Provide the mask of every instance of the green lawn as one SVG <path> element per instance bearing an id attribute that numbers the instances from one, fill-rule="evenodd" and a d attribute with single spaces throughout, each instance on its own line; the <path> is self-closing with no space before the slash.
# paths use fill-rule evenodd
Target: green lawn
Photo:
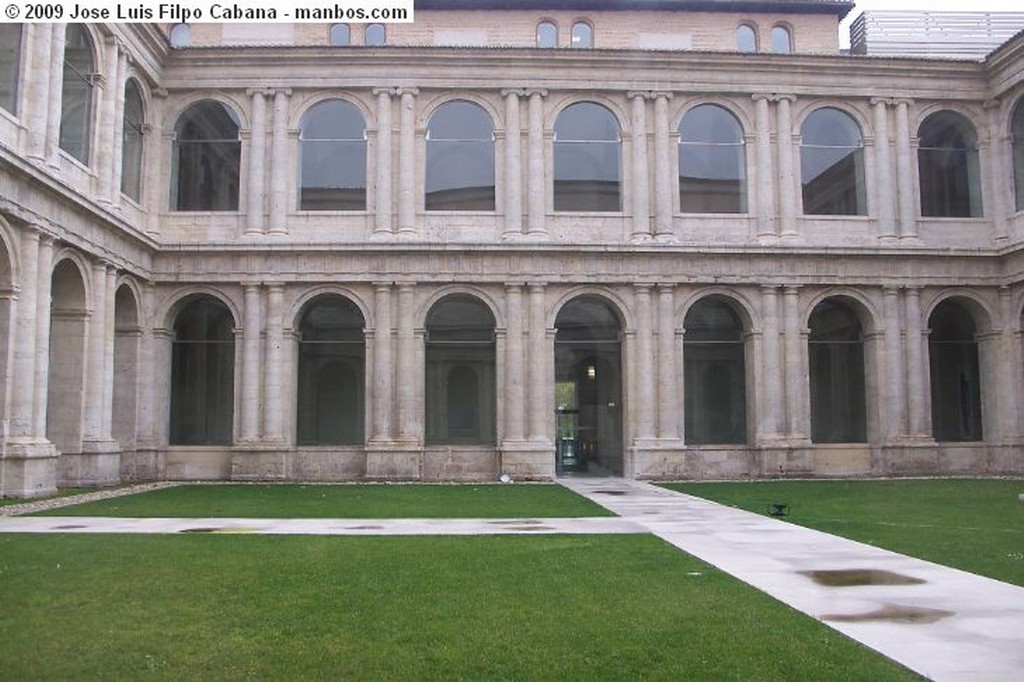
<path id="1" fill-rule="evenodd" d="M 550 680 L 721 679 L 746 680 L 868 680 L 917 679 L 909 672 L 774 600 L 648 535 L 612 536 L 393 538 L 230 536 L 0 535 L 0 677 L 13 680 L 168 679 Z"/>
<path id="2" fill-rule="evenodd" d="M 515 518 L 612 516 L 611 512 L 558 485 L 552 484 L 477 485 L 373 484 L 351 485 L 254 484 L 250 485 L 186 485 L 51 510 L 41 514 L 56 516 L 171 517 L 205 518 L 216 517 L 248 518 Z"/>
<path id="3" fill-rule="evenodd" d="M 665 487 L 763 514 L 771 502 L 787 503 L 791 509 L 785 520 L 920 558 L 1024 586 L 1024 503 L 1018 500 L 1018 494 L 1024 492 L 1024 480 L 937 480 L 835 481 L 780 481 L 729 483 L 671 483 Z"/>

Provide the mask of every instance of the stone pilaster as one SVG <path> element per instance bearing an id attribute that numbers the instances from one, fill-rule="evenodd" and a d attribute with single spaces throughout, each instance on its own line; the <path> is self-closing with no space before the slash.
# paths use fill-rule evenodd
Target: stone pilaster
<path id="1" fill-rule="evenodd" d="M 930 415 L 927 410 L 930 403 L 930 397 L 926 380 L 927 367 L 925 363 L 925 336 L 922 329 L 920 298 L 920 289 L 916 287 L 907 287 L 905 294 L 905 314 L 906 340 L 909 435 L 914 438 L 931 438 Z"/>
<path id="2" fill-rule="evenodd" d="M 898 200 L 899 230 L 901 239 L 917 240 L 917 218 L 919 208 L 914 189 L 914 178 L 918 175 L 911 136 L 909 111 L 910 101 L 905 99 L 896 100 L 896 157 Z"/>
<path id="3" fill-rule="evenodd" d="M 679 437 L 676 367 L 676 344 L 674 284 L 658 284 L 658 366 L 657 393 L 658 415 L 658 438 L 663 439 L 675 439 Z"/>
<path id="4" fill-rule="evenodd" d="M 240 440 L 251 443 L 260 439 L 259 413 L 260 399 L 260 336 L 262 327 L 261 288 L 259 284 L 247 284 L 243 286 L 244 296 L 243 327 L 242 334 L 241 417 Z"/>
<path id="5" fill-rule="evenodd" d="M 755 102 L 755 132 L 756 140 L 755 153 L 757 173 L 755 187 L 758 238 L 771 240 L 778 236 L 776 229 L 774 190 L 774 179 L 771 141 L 769 95 L 755 94 L 753 98 Z"/>
<path id="6" fill-rule="evenodd" d="M 546 285 L 542 283 L 530 283 L 528 288 L 530 316 L 529 321 L 528 348 L 529 376 L 527 390 L 529 404 L 528 425 L 528 436 L 531 441 L 542 441 L 547 439 L 547 406 L 553 401 L 553 396 L 546 396 L 546 370 L 548 363 L 546 348 L 546 330 L 545 307 Z"/>
<path id="7" fill-rule="evenodd" d="M 371 441 L 383 443 L 391 440 L 392 433 L 391 414 L 393 379 L 392 349 L 391 298 L 392 283 L 387 282 L 374 283 L 374 302 L 376 326 L 373 338 L 374 351 L 372 373 L 373 379 L 371 433 Z"/>
<path id="8" fill-rule="evenodd" d="M 785 399 L 782 390 L 782 361 L 779 338 L 779 320 L 778 289 L 777 285 L 766 285 L 761 287 L 762 295 L 762 324 L 763 328 L 761 360 L 761 385 L 762 391 L 759 395 L 758 441 L 778 440 L 781 436 L 782 418 L 782 409 Z"/>
<path id="9" fill-rule="evenodd" d="M 283 306 L 284 284 L 270 284 L 267 288 L 267 302 L 264 386 L 265 393 L 264 416 L 264 440 L 277 443 L 285 442 L 284 423 L 286 399 L 282 371 L 285 344 L 284 333 Z"/>
<path id="10" fill-rule="evenodd" d="M 893 286 L 888 286 L 883 289 L 885 342 L 884 350 L 885 356 L 885 408 L 884 413 L 887 439 L 891 442 L 898 441 L 907 434 L 907 410 L 906 379 L 907 375 L 903 360 L 903 344 L 901 329 L 899 290 Z"/>
<path id="11" fill-rule="evenodd" d="M 115 119 L 117 92 L 119 86 L 118 75 L 119 54 L 120 50 L 119 41 L 115 36 L 107 36 L 102 47 L 103 63 L 102 87 L 98 91 L 98 116 L 96 122 L 98 143 L 95 156 L 95 167 L 98 184 L 98 200 L 105 203 L 113 202 L 115 189 L 114 184 L 114 153 L 115 138 L 121 138 L 121 127 Z"/>
<path id="12" fill-rule="evenodd" d="M 893 162 L 891 142 L 888 123 L 889 119 L 888 108 L 889 100 L 874 97 L 871 101 L 873 109 L 876 175 L 872 212 L 877 215 L 879 232 L 878 237 L 882 242 L 893 242 L 897 237 L 896 192 L 893 182 Z"/>
<path id="13" fill-rule="evenodd" d="M 791 110 L 791 104 L 796 98 L 790 95 L 780 95 L 776 97 L 777 103 L 777 150 L 778 190 L 781 236 L 786 237 L 797 237 L 796 223 L 798 182 L 796 181 Z"/>
<path id="14" fill-rule="evenodd" d="M 416 384 L 411 377 L 421 375 L 424 369 L 418 366 L 416 348 L 415 325 L 415 299 L 416 283 L 399 283 L 398 291 L 397 361 L 399 365 L 396 376 L 405 378 L 396 382 L 398 410 L 398 437 L 400 441 L 418 444 L 423 438 L 418 426 L 417 411 L 418 406 Z"/>
<path id="15" fill-rule="evenodd" d="M 673 208 L 674 204 L 672 195 L 673 147 L 670 143 L 671 135 L 669 124 L 668 102 L 674 94 L 670 92 L 653 92 L 655 114 L 654 161 L 655 238 L 661 242 L 671 242 L 675 240 L 673 225 Z"/>
<path id="16" fill-rule="evenodd" d="M 287 216 L 289 212 L 289 189 L 294 186 L 287 177 L 287 170 L 290 166 L 288 150 L 288 119 L 291 90 L 286 88 L 274 89 L 272 143 L 271 149 L 270 188 L 269 234 L 284 235 L 288 234 L 287 223 Z"/>
<path id="17" fill-rule="evenodd" d="M 787 430 L 789 438 L 795 441 L 804 441 L 809 438 L 810 412 L 809 396 L 807 391 L 808 377 L 806 366 L 807 334 L 800 320 L 799 293 L 799 286 L 785 286 L 783 295 L 784 313 L 786 400 Z"/>
<path id="18" fill-rule="evenodd" d="M 152 90 L 150 117 L 152 135 L 147 135 L 147 148 L 144 155 L 143 176 L 142 188 L 144 197 L 144 204 L 148 209 L 148 218 L 145 228 L 149 236 L 158 237 L 160 233 L 161 217 L 168 209 L 170 179 L 169 174 L 170 160 L 167 156 L 170 152 L 169 136 L 164 134 L 164 118 L 168 93 L 162 89 Z"/>
<path id="19" fill-rule="evenodd" d="M 523 337 L 523 288 L 521 284 L 507 284 L 505 289 L 506 295 L 506 308 L 505 385 L 504 417 L 506 439 L 515 441 L 524 439 L 525 434 L 524 403 L 524 386 L 523 375 L 525 371 Z"/>
<path id="20" fill-rule="evenodd" d="M 43 440 L 46 436 L 46 427 L 48 396 L 51 307 L 52 272 L 55 247 L 53 238 L 43 234 L 39 239 L 36 311 L 35 315 L 36 329 L 36 354 L 34 364 L 35 381 L 34 396 L 34 408 L 32 422 L 32 436 Z"/>
<path id="21" fill-rule="evenodd" d="M 92 264 L 91 279 L 91 305 L 87 320 L 86 359 L 86 375 L 84 409 L 84 440 L 95 442 L 103 441 L 103 420 L 106 347 L 106 290 L 107 264 L 102 262 Z"/>
<path id="22" fill-rule="evenodd" d="M 107 267 L 106 278 L 106 283 L 104 295 L 106 300 L 105 307 L 104 377 L 103 394 L 103 420 L 101 433 L 104 439 L 113 440 L 113 422 L 114 360 L 116 325 L 116 305 L 117 271 L 115 267 Z"/>
<path id="23" fill-rule="evenodd" d="M 653 356 L 653 321 L 651 301 L 651 284 L 634 284 L 637 318 L 635 362 L 637 377 L 638 399 L 633 413 L 636 427 L 637 439 L 648 440 L 654 438 L 654 419 L 656 412 L 654 408 L 655 387 Z"/>
<path id="24" fill-rule="evenodd" d="M 642 243 L 651 240 L 650 200 L 647 125 L 647 111 L 646 102 L 650 97 L 650 92 L 630 92 L 626 95 L 631 101 L 632 151 L 632 218 L 631 242 Z"/>
<path id="25" fill-rule="evenodd" d="M 50 47 L 49 76 L 49 115 L 47 120 L 45 154 L 48 161 L 52 166 L 58 166 L 58 156 L 60 132 L 60 126 L 62 117 L 63 73 L 64 54 L 67 24 L 58 23 L 52 25 L 53 31 Z"/>
<path id="26" fill-rule="evenodd" d="M 1009 212 L 1008 202 L 1013 196 L 1013 190 L 1010 185 L 1014 177 L 1003 170 L 1008 167 L 1003 161 L 1003 153 L 1011 148 L 1010 141 L 1002 132 L 1003 109 L 999 100 L 990 100 L 983 103 L 987 116 L 987 141 L 980 146 L 982 171 L 988 182 L 981 182 L 985 215 L 991 216 L 995 230 L 995 239 L 1001 242 L 1009 239 L 1009 227 L 1007 219 Z"/>
<path id="27" fill-rule="evenodd" d="M 547 90 L 528 90 L 527 93 L 528 99 L 528 231 L 530 235 L 539 238 L 547 238 L 546 217 L 546 200 L 547 176 L 545 170 L 545 156 L 544 152 L 545 136 L 543 117 L 543 98 L 547 96 Z"/>
<path id="28" fill-rule="evenodd" d="M 504 187 L 504 239 L 511 239 L 521 236 L 523 229 L 522 166 L 521 162 L 522 152 L 521 138 L 522 134 L 520 118 L 520 99 L 526 92 L 521 89 L 507 89 L 500 92 L 505 101 Z"/>
<path id="29" fill-rule="evenodd" d="M 53 24 L 33 24 L 28 26 L 31 44 L 28 67 L 23 75 L 26 83 L 26 104 L 23 116 L 28 132 L 27 147 L 29 156 L 40 160 L 46 157 L 46 139 L 50 115 L 50 80 L 52 76 L 50 65 L 51 44 L 53 33 Z"/>
<path id="30" fill-rule="evenodd" d="M 392 96 L 396 93 L 394 88 L 381 88 L 372 90 L 377 99 L 377 115 L 375 217 L 374 237 L 378 239 L 392 234 Z"/>
<path id="31" fill-rule="evenodd" d="M 249 235 L 262 234 L 264 227 L 264 194 L 266 147 L 266 99 L 267 91 L 262 89 L 251 89 L 246 92 L 251 98 L 251 128 L 249 137 L 246 218 L 245 234 Z"/>
<path id="32" fill-rule="evenodd" d="M 413 237 L 416 233 L 416 202 L 418 195 L 416 177 L 416 128 L 415 123 L 416 103 L 415 98 L 419 91 L 414 88 L 402 88 L 398 91 L 400 96 L 399 167 L 398 232 L 404 235 Z"/>

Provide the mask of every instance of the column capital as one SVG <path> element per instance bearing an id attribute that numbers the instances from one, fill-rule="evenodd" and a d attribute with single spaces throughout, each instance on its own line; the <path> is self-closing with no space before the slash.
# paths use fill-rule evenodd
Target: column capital
<path id="1" fill-rule="evenodd" d="M 526 282 L 521 282 L 516 281 L 512 282 L 506 282 L 504 286 L 505 286 L 506 291 L 522 291 L 522 289 L 526 287 Z"/>
<path id="2" fill-rule="evenodd" d="M 794 285 L 790 284 L 783 286 L 784 295 L 791 296 L 799 295 L 799 291 L 802 287 L 802 285 Z"/>
<path id="3" fill-rule="evenodd" d="M 526 96 L 527 90 L 523 88 L 509 88 L 507 89 L 501 89 L 499 94 L 503 97 L 510 97 L 514 96 L 515 98 Z"/>
<path id="4" fill-rule="evenodd" d="M 379 291 L 388 290 L 394 285 L 394 282 L 388 281 L 373 281 L 372 285 L 375 291 Z"/>
<path id="5" fill-rule="evenodd" d="M 762 293 L 770 293 L 777 294 L 779 289 L 781 285 L 777 284 L 761 284 L 760 287 Z"/>
<path id="6" fill-rule="evenodd" d="M 677 285 L 676 283 L 666 282 L 657 282 L 657 287 L 662 294 L 674 293 Z"/>
<path id="7" fill-rule="evenodd" d="M 372 88 L 372 95 L 379 97 L 383 95 L 390 97 L 395 96 L 398 92 L 398 88 L 394 87 L 385 87 L 381 88 Z"/>
<path id="8" fill-rule="evenodd" d="M 1000 108 L 1002 104 L 1001 100 L 997 98 L 991 98 L 985 100 L 982 104 L 983 109 L 987 110 Z"/>
<path id="9" fill-rule="evenodd" d="M 281 282 L 269 282 L 265 284 L 269 292 L 282 292 L 285 288 L 285 284 Z"/>
<path id="10" fill-rule="evenodd" d="M 395 88 L 395 94 L 402 97 L 411 96 L 415 96 L 419 94 L 419 89 L 415 87 L 400 86 L 400 87 Z"/>
<path id="11" fill-rule="evenodd" d="M 532 291 L 544 290 L 549 283 L 545 281 L 527 281 L 527 287 Z"/>
<path id="12" fill-rule="evenodd" d="M 260 88 L 250 88 L 246 89 L 246 95 L 252 97 L 259 95 L 265 97 L 271 95 L 274 91 L 269 88 L 262 87 Z"/>
<path id="13" fill-rule="evenodd" d="M 674 97 L 674 93 L 671 91 L 661 91 L 653 90 L 655 91 L 650 91 L 649 96 L 653 99 L 666 101 Z"/>
<path id="14" fill-rule="evenodd" d="M 895 106 L 897 102 L 896 98 L 890 97 L 871 97 L 868 102 L 873 106 L 883 105 L 884 106 Z"/>
<path id="15" fill-rule="evenodd" d="M 628 99 L 641 99 L 639 100 L 653 99 L 653 93 L 650 91 L 627 91 L 627 95 L 626 95 Z"/>
<path id="16" fill-rule="evenodd" d="M 277 88 L 267 88 L 267 95 L 290 97 L 293 93 L 293 89 L 286 87 L 279 87 Z"/>
<path id="17" fill-rule="evenodd" d="M 417 286 L 417 282 L 413 281 L 401 281 L 395 283 L 400 293 L 407 292 L 411 292 L 415 290 Z"/>
<path id="18" fill-rule="evenodd" d="M 892 104 L 898 107 L 907 107 L 911 106 L 914 102 L 914 100 L 909 98 L 895 98 L 892 100 Z"/>
<path id="19" fill-rule="evenodd" d="M 899 285 L 891 284 L 887 284 L 882 286 L 882 292 L 884 296 L 897 296 L 899 293 L 901 287 Z"/>
<path id="20" fill-rule="evenodd" d="M 654 288 L 655 284 L 652 282 L 633 282 L 633 288 L 639 293 L 650 293 L 650 290 Z"/>
<path id="21" fill-rule="evenodd" d="M 545 89 L 525 89 L 525 95 L 529 97 L 539 96 L 540 97 L 547 97 L 549 92 Z"/>

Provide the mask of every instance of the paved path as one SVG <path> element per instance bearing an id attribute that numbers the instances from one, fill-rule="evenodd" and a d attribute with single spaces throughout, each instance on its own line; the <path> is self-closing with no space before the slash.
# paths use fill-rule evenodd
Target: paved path
<path id="1" fill-rule="evenodd" d="M 648 529 L 659 537 L 927 677 L 941 681 L 1024 681 L 1024 588 L 1011 585 L 682 494 L 637 481 L 580 478 L 562 480 L 563 485 Z"/>

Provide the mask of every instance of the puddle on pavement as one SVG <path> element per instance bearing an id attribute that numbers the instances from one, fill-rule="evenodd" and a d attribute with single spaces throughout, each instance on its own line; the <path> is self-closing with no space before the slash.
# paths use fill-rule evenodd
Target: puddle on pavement
<path id="1" fill-rule="evenodd" d="M 520 520 L 515 520 L 515 523 L 522 525 L 538 525 L 543 523 L 539 520 L 533 519 L 524 519 Z M 491 525 L 506 525 L 510 522 L 507 520 L 494 520 L 486 522 Z"/>
<path id="2" fill-rule="evenodd" d="M 555 529 L 549 526 L 539 525 L 519 525 L 515 526 L 506 526 L 505 529 L 513 531 L 550 531 Z"/>
<path id="3" fill-rule="evenodd" d="M 212 533 L 217 532 L 221 530 L 221 528 L 213 527 L 199 527 L 195 528 L 189 528 L 183 529 L 178 532 L 187 533 Z"/>
<path id="4" fill-rule="evenodd" d="M 54 530 L 62 530 L 83 529 L 87 527 L 84 525 L 57 525 L 59 526 L 54 526 Z"/>
<path id="5" fill-rule="evenodd" d="M 924 584 L 924 580 L 885 570 L 873 569 L 842 569 L 838 570 L 826 570 L 800 571 L 799 573 L 810 578 L 820 585 L 828 587 L 843 587 L 881 585 L 911 585 Z"/>
<path id="6" fill-rule="evenodd" d="M 346 530 L 383 530 L 385 526 L 379 525 L 358 525 L 354 526 L 345 526 Z"/>
<path id="7" fill-rule="evenodd" d="M 612 495 L 617 496 L 622 496 L 627 495 L 627 491 L 617 490 L 596 490 L 593 492 L 600 494 Z"/>
<path id="8" fill-rule="evenodd" d="M 954 615 L 954 612 L 943 610 L 901 605 L 887 604 L 873 611 L 859 614 L 837 614 L 823 615 L 821 619 L 825 621 L 854 623 L 865 622 L 889 622 L 909 624 L 930 624 Z"/>

